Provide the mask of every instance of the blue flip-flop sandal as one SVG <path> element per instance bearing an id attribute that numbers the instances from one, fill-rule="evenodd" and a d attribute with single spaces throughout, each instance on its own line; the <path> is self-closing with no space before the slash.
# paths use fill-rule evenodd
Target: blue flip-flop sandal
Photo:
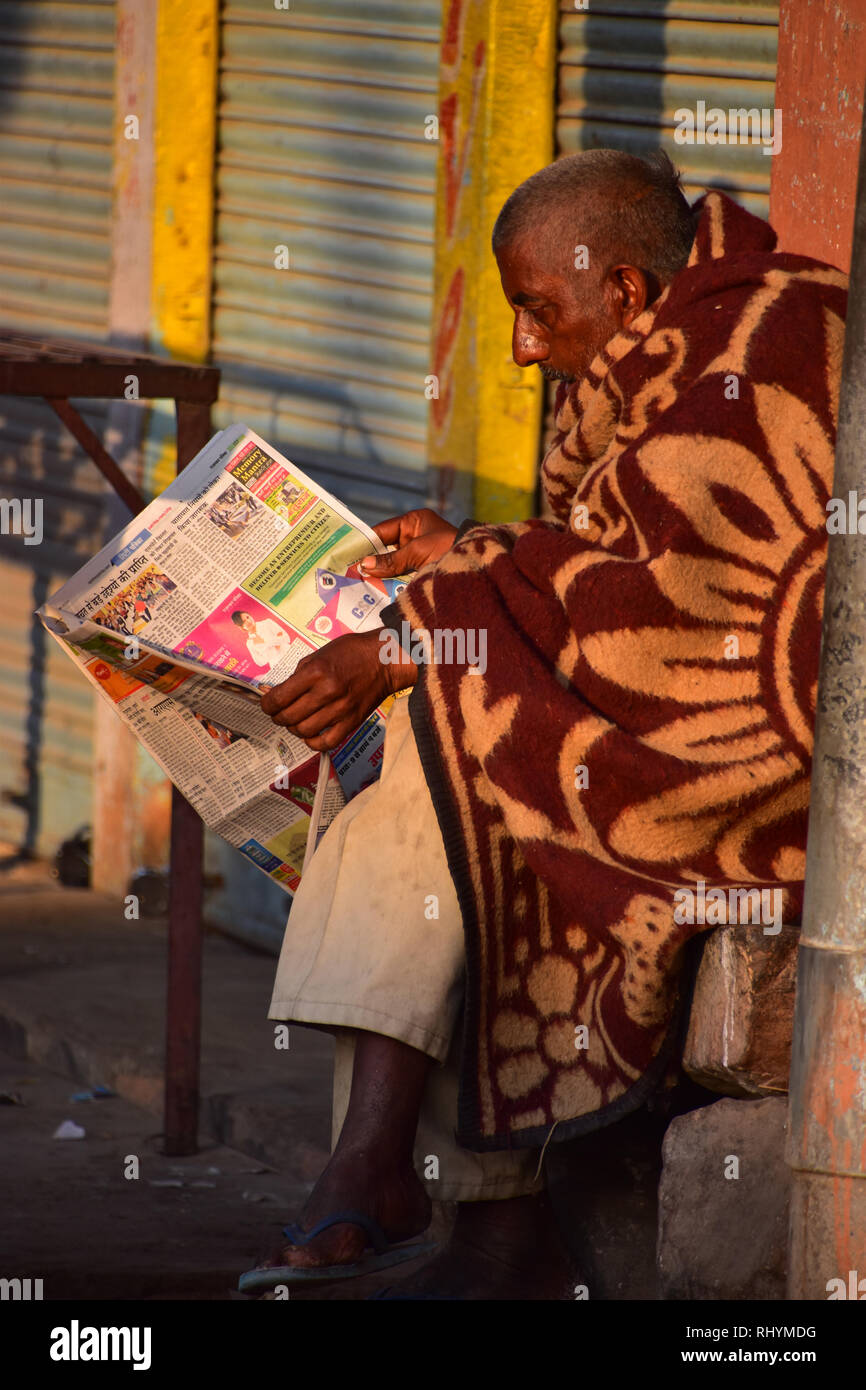
<path id="1" fill-rule="evenodd" d="M 301 1247 L 308 1244 L 322 1232 L 338 1224 L 358 1225 L 366 1232 L 372 1252 L 349 1264 L 304 1268 L 288 1266 L 252 1269 L 240 1276 L 238 1287 L 239 1292 L 246 1294 L 271 1290 L 278 1285 L 295 1285 L 318 1281 L 347 1279 L 375 1272 L 433 1252 L 437 1248 L 435 1243 L 412 1241 L 393 1244 L 388 1241 L 382 1229 L 374 1219 L 361 1212 L 350 1210 L 330 1215 L 317 1223 L 306 1233 L 295 1223 L 284 1227 L 284 1234 L 292 1245 Z"/>

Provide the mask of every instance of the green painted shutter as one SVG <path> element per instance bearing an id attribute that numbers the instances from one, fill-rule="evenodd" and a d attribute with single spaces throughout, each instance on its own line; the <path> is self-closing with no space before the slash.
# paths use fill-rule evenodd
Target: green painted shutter
<path id="1" fill-rule="evenodd" d="M 639 154 L 662 145 L 682 171 L 686 194 L 691 202 L 709 186 L 728 192 L 751 211 L 767 217 L 772 158 L 756 144 L 728 145 L 676 144 L 674 111 L 706 102 L 706 108 L 774 108 L 779 4 L 756 0 L 591 0 L 583 12 L 564 0 L 561 6 L 556 133 L 559 154 L 607 146 Z"/>
<path id="2" fill-rule="evenodd" d="M 439 0 L 293 0 L 285 11 L 256 0 L 227 0 L 222 15 L 212 358 L 224 373 L 218 424 L 244 419 L 365 518 L 375 520 L 422 503 L 425 496 L 427 402 L 423 390 L 429 364 L 437 142 L 425 139 L 425 117 L 438 111 Z M 290 269 L 275 269 L 276 247 L 288 247 Z"/>
<path id="3" fill-rule="evenodd" d="M 0 330 L 106 341 L 109 286 L 115 21 L 115 0 L 5 0 L 0 13 Z M 71 663 L 31 620 L 34 609 L 102 543 L 106 491 L 96 470 L 42 401 L 0 397 L 0 497 L 43 500 L 44 541 L 39 545 L 24 545 L 22 537 L 0 536 L 0 841 L 46 854 L 90 816 L 93 696 Z M 101 433 L 106 412 L 101 403 L 85 403 L 83 412 Z"/>

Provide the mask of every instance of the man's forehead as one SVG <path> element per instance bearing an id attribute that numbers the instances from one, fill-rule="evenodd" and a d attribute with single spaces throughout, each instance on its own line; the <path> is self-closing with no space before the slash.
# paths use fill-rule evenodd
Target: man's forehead
<path id="1" fill-rule="evenodd" d="M 527 300 L 535 300 L 566 288 L 570 265 L 567 247 L 557 248 L 542 237 L 525 236 L 498 248 L 497 259 L 504 288 L 515 304 Z"/>

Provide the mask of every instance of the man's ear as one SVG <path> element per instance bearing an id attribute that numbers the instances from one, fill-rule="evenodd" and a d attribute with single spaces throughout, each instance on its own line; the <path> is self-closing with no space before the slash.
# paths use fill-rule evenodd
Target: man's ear
<path id="1" fill-rule="evenodd" d="M 609 277 L 614 301 L 615 311 L 622 327 L 628 327 L 661 292 L 661 288 L 655 277 L 635 266 L 625 264 L 612 267 Z"/>

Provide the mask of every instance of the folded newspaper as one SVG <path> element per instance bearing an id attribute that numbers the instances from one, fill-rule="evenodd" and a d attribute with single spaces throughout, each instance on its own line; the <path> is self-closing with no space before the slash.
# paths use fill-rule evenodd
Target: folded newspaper
<path id="1" fill-rule="evenodd" d="M 83 674 L 120 715 L 206 823 L 291 894 L 298 887 L 305 860 L 343 804 L 380 775 L 388 700 L 330 755 L 316 753 L 261 712 L 258 691 L 291 677 L 301 659 L 337 636 L 381 626 L 380 614 L 399 590 L 403 581 L 367 579 L 356 564 L 365 555 L 387 549 L 373 531 L 251 430 L 239 424 L 217 433 L 174 482 L 38 610 L 43 624 L 81 668 Z"/>

